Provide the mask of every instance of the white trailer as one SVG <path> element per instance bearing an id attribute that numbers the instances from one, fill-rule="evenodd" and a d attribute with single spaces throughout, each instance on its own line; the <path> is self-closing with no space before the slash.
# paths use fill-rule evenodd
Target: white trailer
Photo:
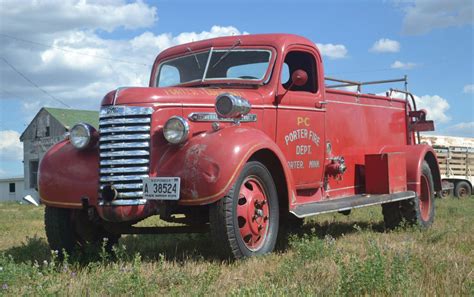
<path id="1" fill-rule="evenodd" d="M 431 145 L 437 153 L 441 176 L 443 183 L 443 190 L 441 193 L 441 197 L 446 197 L 452 194 L 456 197 L 461 198 L 470 197 L 473 192 L 474 176 L 474 138 L 468 138 L 444 136 L 424 135 L 421 138 L 421 142 Z"/>

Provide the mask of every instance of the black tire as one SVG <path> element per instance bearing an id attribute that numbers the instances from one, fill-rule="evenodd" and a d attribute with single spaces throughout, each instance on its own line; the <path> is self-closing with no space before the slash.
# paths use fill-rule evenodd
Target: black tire
<path id="1" fill-rule="evenodd" d="M 262 163 L 255 161 L 251 161 L 246 164 L 236 181 L 227 195 L 210 206 L 210 220 L 211 234 L 218 249 L 224 257 L 237 259 L 242 258 L 269 253 L 274 250 L 277 238 L 279 225 L 279 209 L 277 191 L 271 175 L 267 169 Z M 243 230 L 260 223 L 258 231 L 260 232 L 260 227 L 265 226 L 263 235 L 249 234 L 247 237 L 242 235 Z M 259 216 L 256 219 L 248 220 L 249 216 L 241 215 L 238 214 L 238 206 L 242 210 L 248 210 L 243 214 L 249 214 L 252 209 L 255 208 L 255 213 L 254 217 Z M 256 184 L 259 188 L 254 191 L 260 191 L 264 197 L 260 200 L 256 199 L 253 193 L 253 188 Z M 245 190 L 244 186 L 252 193 L 247 195 L 241 195 L 241 190 Z M 260 244 L 254 248 L 249 247 L 254 239 Z M 261 207 L 257 209 L 257 204 Z M 256 211 L 261 209 L 261 213 Z M 263 199 L 267 202 L 262 203 Z"/>
<path id="2" fill-rule="evenodd" d="M 471 187 L 468 182 L 464 181 L 460 181 L 456 183 L 454 191 L 455 197 L 459 198 L 460 199 L 464 199 L 470 197 L 472 193 L 472 191 Z"/>
<path id="3" fill-rule="evenodd" d="M 77 244 L 74 233 L 74 228 L 72 222 L 72 210 L 68 209 L 57 208 L 51 207 L 46 206 L 45 211 L 45 228 L 46 234 L 48 241 L 51 250 L 58 251 L 62 255 L 64 249 L 68 254 L 72 254 Z"/>
<path id="4" fill-rule="evenodd" d="M 434 205 L 435 201 L 434 183 L 430 167 L 425 160 L 422 165 L 421 179 L 421 195 L 413 199 L 389 203 L 382 205 L 385 225 L 387 229 L 393 229 L 399 226 L 404 221 L 409 225 L 417 225 L 423 228 L 427 228 L 432 225 L 434 219 L 435 209 Z"/>
<path id="5" fill-rule="evenodd" d="M 453 193 L 453 191 L 451 190 L 441 190 L 439 193 L 439 197 L 443 199 L 450 198 L 448 197 L 452 197 Z"/>
<path id="6" fill-rule="evenodd" d="M 394 202 L 383 204 L 382 207 L 382 211 L 384 220 L 385 228 L 389 230 L 392 230 L 401 225 L 402 219 L 402 217 L 400 209 L 400 202 L 396 201 L 398 202 Z"/>
<path id="7" fill-rule="evenodd" d="M 106 240 L 105 248 L 108 252 L 112 252 L 112 248 L 118 241 L 121 236 L 106 232 L 101 226 L 88 220 L 87 215 L 84 211 L 52 207 L 46 206 L 45 211 L 45 228 L 48 241 L 51 250 L 58 251 L 61 260 L 63 257 L 63 250 L 70 255 L 74 254 L 78 250 L 83 250 L 87 245 L 92 245 L 96 248 L 100 247 L 104 239 Z"/>

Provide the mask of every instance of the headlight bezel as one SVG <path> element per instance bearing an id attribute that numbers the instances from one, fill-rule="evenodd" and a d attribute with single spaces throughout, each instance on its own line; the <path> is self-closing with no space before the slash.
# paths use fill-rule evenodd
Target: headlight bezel
<path id="1" fill-rule="evenodd" d="M 171 116 L 165 123 L 163 127 L 163 135 L 166 141 L 167 141 L 172 144 L 180 144 L 184 143 L 188 140 L 189 136 L 190 127 L 188 121 L 182 117 L 180 116 Z M 172 122 L 181 124 L 182 126 L 181 136 L 178 138 L 172 138 L 170 134 L 171 133 L 167 133 L 170 128 L 171 124 L 172 124 L 174 123 Z"/>
<path id="2" fill-rule="evenodd" d="M 92 147 L 96 144 L 97 140 L 97 132 L 95 128 L 89 124 L 82 122 L 76 124 L 70 129 L 69 134 L 69 140 L 72 146 L 73 145 L 76 149 L 80 150 L 83 150 Z M 82 132 L 84 132 L 86 140 L 81 144 L 80 142 L 74 140 L 78 137 L 75 132 L 78 129 L 82 129 Z"/>

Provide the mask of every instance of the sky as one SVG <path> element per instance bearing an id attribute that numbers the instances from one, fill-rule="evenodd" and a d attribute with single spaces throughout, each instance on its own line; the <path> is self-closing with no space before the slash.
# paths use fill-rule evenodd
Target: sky
<path id="1" fill-rule="evenodd" d="M 264 1 L 260 0 L 222 1 L 127 1 L 121 0 L 83 1 L 34 1 L 0 0 L 0 177 L 23 176 L 21 134 L 42 106 L 98 110 L 101 99 L 107 92 L 121 86 L 147 86 L 151 67 L 157 54 L 170 46 L 219 36 L 258 33 L 291 33 L 301 35 L 313 41 L 323 54 L 325 72 L 327 76 L 363 81 L 400 78 L 408 74 L 409 90 L 415 94 L 419 106 L 428 110 L 428 117 L 435 120 L 436 134 L 443 135 L 474 137 L 474 30 L 474 3 L 470 0 L 386 0 Z M 364 92 L 379 93 L 386 91 L 389 85 L 363 89 Z M 393 87 L 403 88 L 401 84 Z"/>

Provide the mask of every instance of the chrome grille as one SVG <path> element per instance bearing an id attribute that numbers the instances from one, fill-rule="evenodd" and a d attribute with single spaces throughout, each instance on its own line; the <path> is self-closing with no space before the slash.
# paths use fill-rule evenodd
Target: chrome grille
<path id="1" fill-rule="evenodd" d="M 99 127 L 100 139 L 99 143 L 100 155 L 100 190 L 106 185 L 113 185 L 118 193 L 118 199 L 142 199 L 142 178 L 149 176 L 150 135 L 151 115 L 154 109 L 147 107 L 112 106 L 102 108 L 100 112 Z"/>

